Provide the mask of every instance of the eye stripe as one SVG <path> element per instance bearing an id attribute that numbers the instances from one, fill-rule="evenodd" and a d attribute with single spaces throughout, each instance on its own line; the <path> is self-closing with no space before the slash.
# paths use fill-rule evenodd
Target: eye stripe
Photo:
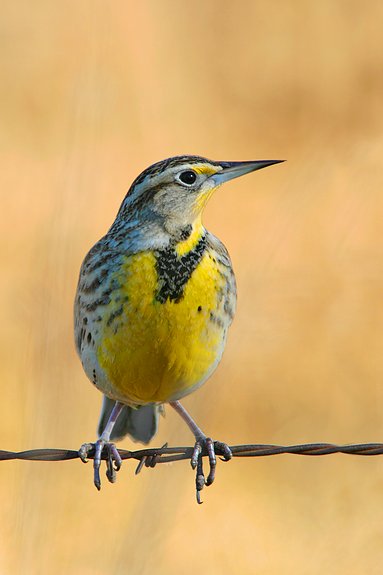
<path id="1" fill-rule="evenodd" d="M 198 166 L 193 166 L 193 170 L 198 173 L 200 174 L 207 175 L 211 175 L 216 173 L 218 171 L 212 167 L 208 165 L 196 165 Z"/>

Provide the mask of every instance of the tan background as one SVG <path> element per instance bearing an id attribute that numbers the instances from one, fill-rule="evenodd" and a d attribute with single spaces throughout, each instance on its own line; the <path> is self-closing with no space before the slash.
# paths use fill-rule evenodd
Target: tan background
<path id="1" fill-rule="evenodd" d="M 236 269 L 240 302 L 223 362 L 209 384 L 184 402 L 208 432 L 231 443 L 360 442 L 383 439 L 382 185 L 383 129 L 383 4 L 379 1 L 294 0 L 288 1 L 100 1 L 28 1 L 2 2 L 0 24 L 1 71 L 1 281 L 0 285 L 1 361 L 0 448 L 19 450 L 36 447 L 76 447 L 94 437 L 101 397 L 86 380 L 72 344 L 72 304 L 79 266 L 87 249 L 107 230 L 132 179 L 149 164 L 173 154 L 194 153 L 225 160 L 286 158 L 288 162 L 228 184 L 215 195 L 205 212 L 205 225 L 225 241 Z M 92 486 L 91 467 L 75 462 L 59 463 L 7 462 L 0 463 L 0 574 L 63 575 L 204 573 L 311 574 L 382 574 L 383 564 L 383 459 L 340 456 L 316 458 L 281 456 L 219 464 L 216 484 L 204 493 L 204 506 L 194 504 L 193 473 L 186 462 L 145 471 L 135 478 L 132 465 L 125 464 L 114 487 L 106 483 L 100 494 Z M 175 414 L 169 412 L 153 444 L 191 444 L 191 435 Z"/>

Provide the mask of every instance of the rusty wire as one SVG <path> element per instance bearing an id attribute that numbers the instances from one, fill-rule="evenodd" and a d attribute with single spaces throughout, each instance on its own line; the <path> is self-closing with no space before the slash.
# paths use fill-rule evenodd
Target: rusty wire
<path id="1" fill-rule="evenodd" d="M 340 445 L 325 443 L 313 443 L 287 446 L 256 444 L 230 446 L 233 457 L 254 457 L 289 454 L 312 456 L 327 455 L 339 453 L 364 456 L 383 455 L 383 443 L 372 443 Z M 132 451 L 119 449 L 122 460 L 134 459 L 140 462 L 139 468 L 144 464 L 151 467 L 159 463 L 164 463 L 190 459 L 193 452 L 193 447 L 172 447 L 164 446 L 160 448 L 154 448 Z M 56 461 L 65 461 L 79 458 L 79 451 L 63 449 L 35 449 L 26 451 L 17 452 L 0 450 L 0 460 Z M 106 453 L 103 453 L 102 459 L 107 459 Z M 88 457 L 93 459 L 93 451 Z"/>

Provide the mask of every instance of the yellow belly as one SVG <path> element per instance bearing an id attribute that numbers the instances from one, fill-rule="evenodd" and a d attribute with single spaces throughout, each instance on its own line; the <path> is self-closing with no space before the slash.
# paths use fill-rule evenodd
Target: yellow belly
<path id="1" fill-rule="evenodd" d="M 156 261 L 153 254 L 146 252 L 128 257 L 118 273 L 117 278 L 122 286 L 108 307 L 108 313 L 102 320 L 100 335 L 96 351 L 98 362 L 118 398 L 133 403 L 165 402 L 184 396 L 205 380 L 215 368 L 222 354 L 229 322 L 224 313 L 223 294 L 227 288 L 225 278 L 214 258 L 207 251 L 185 286 L 182 299 L 177 303 L 171 300 L 161 303 L 155 299 L 157 284 Z M 114 322 L 108 322 L 111 313 L 121 307 L 121 301 L 125 302 L 122 312 Z"/>

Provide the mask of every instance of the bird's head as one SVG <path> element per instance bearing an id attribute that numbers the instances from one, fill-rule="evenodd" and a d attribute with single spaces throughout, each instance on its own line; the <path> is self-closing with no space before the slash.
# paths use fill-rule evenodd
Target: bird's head
<path id="1" fill-rule="evenodd" d="M 192 223 L 198 219 L 208 200 L 217 187 L 230 180 L 262 168 L 281 162 L 283 160 L 271 160 L 236 162 L 221 162 L 213 161 L 197 156 L 178 156 L 164 160 L 152 165 L 141 173 L 133 183 L 121 206 L 118 217 L 128 220 L 143 221 L 160 220 L 167 230 L 171 231 Z"/>

